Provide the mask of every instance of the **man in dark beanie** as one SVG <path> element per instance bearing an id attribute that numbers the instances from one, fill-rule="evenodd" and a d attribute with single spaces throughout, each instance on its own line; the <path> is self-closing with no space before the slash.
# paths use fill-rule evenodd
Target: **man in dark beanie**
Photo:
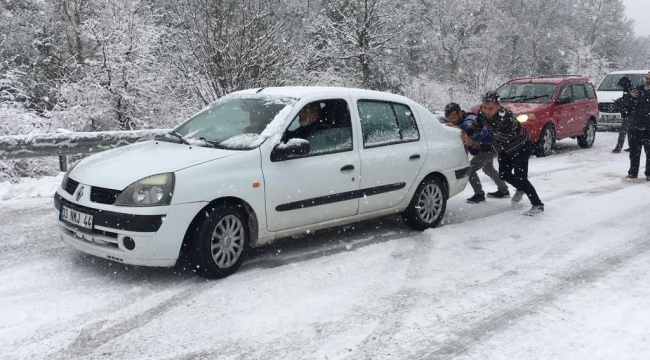
<path id="1" fill-rule="evenodd" d="M 498 92 L 490 91 L 483 95 L 480 110 L 474 123 L 460 134 L 464 145 L 477 148 L 482 151 L 490 151 L 498 154 L 499 172 L 501 178 L 512 185 L 517 191 L 512 198 L 513 202 L 520 202 L 525 192 L 533 206 L 524 214 L 530 216 L 540 215 L 544 210 L 544 205 L 538 196 L 535 189 L 528 179 L 528 162 L 532 149 L 528 132 L 515 118 L 510 110 L 501 106 Z M 493 141 L 489 143 L 475 142 L 470 137 L 485 127 L 493 136 Z"/>

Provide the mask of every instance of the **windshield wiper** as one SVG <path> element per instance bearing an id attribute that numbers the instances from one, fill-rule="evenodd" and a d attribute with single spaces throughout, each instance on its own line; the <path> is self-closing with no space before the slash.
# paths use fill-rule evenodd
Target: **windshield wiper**
<path id="1" fill-rule="evenodd" d="M 206 139 L 202 137 L 198 139 L 207 143 L 216 148 L 221 149 L 228 149 L 227 147 L 222 145 L 218 142 L 210 140 L 206 140 Z"/>
<path id="2" fill-rule="evenodd" d="M 538 95 L 540 96 L 527 97 L 522 99 L 518 99 L 514 102 L 524 102 L 529 100 L 533 100 L 546 97 L 549 97 L 549 95 Z"/>
<path id="3" fill-rule="evenodd" d="M 518 95 L 514 96 L 506 97 L 500 99 L 501 101 L 505 100 L 509 100 L 518 99 L 524 97 L 526 97 L 526 95 Z"/>
<path id="4" fill-rule="evenodd" d="M 167 133 L 167 134 L 172 136 L 180 140 L 182 144 L 189 145 L 191 144 L 186 140 L 185 140 L 183 136 L 174 130 L 171 131 Z"/>

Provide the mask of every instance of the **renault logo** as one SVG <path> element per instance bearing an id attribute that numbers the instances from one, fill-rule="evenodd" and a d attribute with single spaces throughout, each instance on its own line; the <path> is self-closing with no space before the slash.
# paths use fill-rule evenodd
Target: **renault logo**
<path id="1" fill-rule="evenodd" d="M 84 191 L 84 187 L 82 186 L 81 186 L 78 191 L 76 197 L 76 201 L 79 201 L 80 199 L 83 195 Z"/>

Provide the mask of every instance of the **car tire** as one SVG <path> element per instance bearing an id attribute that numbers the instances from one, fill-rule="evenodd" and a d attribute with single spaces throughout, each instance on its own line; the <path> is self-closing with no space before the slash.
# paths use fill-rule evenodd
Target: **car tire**
<path id="1" fill-rule="evenodd" d="M 586 127 L 585 131 L 585 135 L 579 136 L 577 138 L 578 145 L 582 148 L 591 148 L 595 142 L 596 132 L 596 125 L 593 120 L 589 120 Z"/>
<path id="2" fill-rule="evenodd" d="M 434 228 L 439 225 L 443 218 L 446 209 L 447 197 L 447 193 L 445 185 L 443 181 L 435 176 L 422 181 L 416 190 L 407 208 L 402 214 L 405 223 L 414 230 L 423 231 L 430 228 Z"/>
<path id="3" fill-rule="evenodd" d="M 555 132 L 553 126 L 549 124 L 550 125 L 545 125 L 540 134 L 540 136 L 535 146 L 534 152 L 537 157 L 544 157 L 550 155 L 555 144 Z"/>
<path id="4" fill-rule="evenodd" d="M 201 224 L 193 243 L 193 268 L 202 276 L 215 279 L 223 278 L 232 274 L 240 267 L 249 249 L 250 230 L 248 226 L 247 215 L 242 207 L 227 203 L 223 203 L 206 210 L 206 217 Z"/>

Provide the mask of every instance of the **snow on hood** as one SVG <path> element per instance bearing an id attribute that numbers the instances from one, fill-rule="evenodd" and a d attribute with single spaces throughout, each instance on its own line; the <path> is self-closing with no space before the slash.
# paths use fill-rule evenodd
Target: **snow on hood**
<path id="1" fill-rule="evenodd" d="M 118 190 L 122 190 L 134 182 L 151 175 L 169 172 L 173 172 L 205 162 L 237 154 L 239 151 L 224 150 L 212 148 L 185 145 L 160 141 L 146 141 L 101 152 L 84 159 L 72 170 L 69 177 L 83 184 Z"/>

